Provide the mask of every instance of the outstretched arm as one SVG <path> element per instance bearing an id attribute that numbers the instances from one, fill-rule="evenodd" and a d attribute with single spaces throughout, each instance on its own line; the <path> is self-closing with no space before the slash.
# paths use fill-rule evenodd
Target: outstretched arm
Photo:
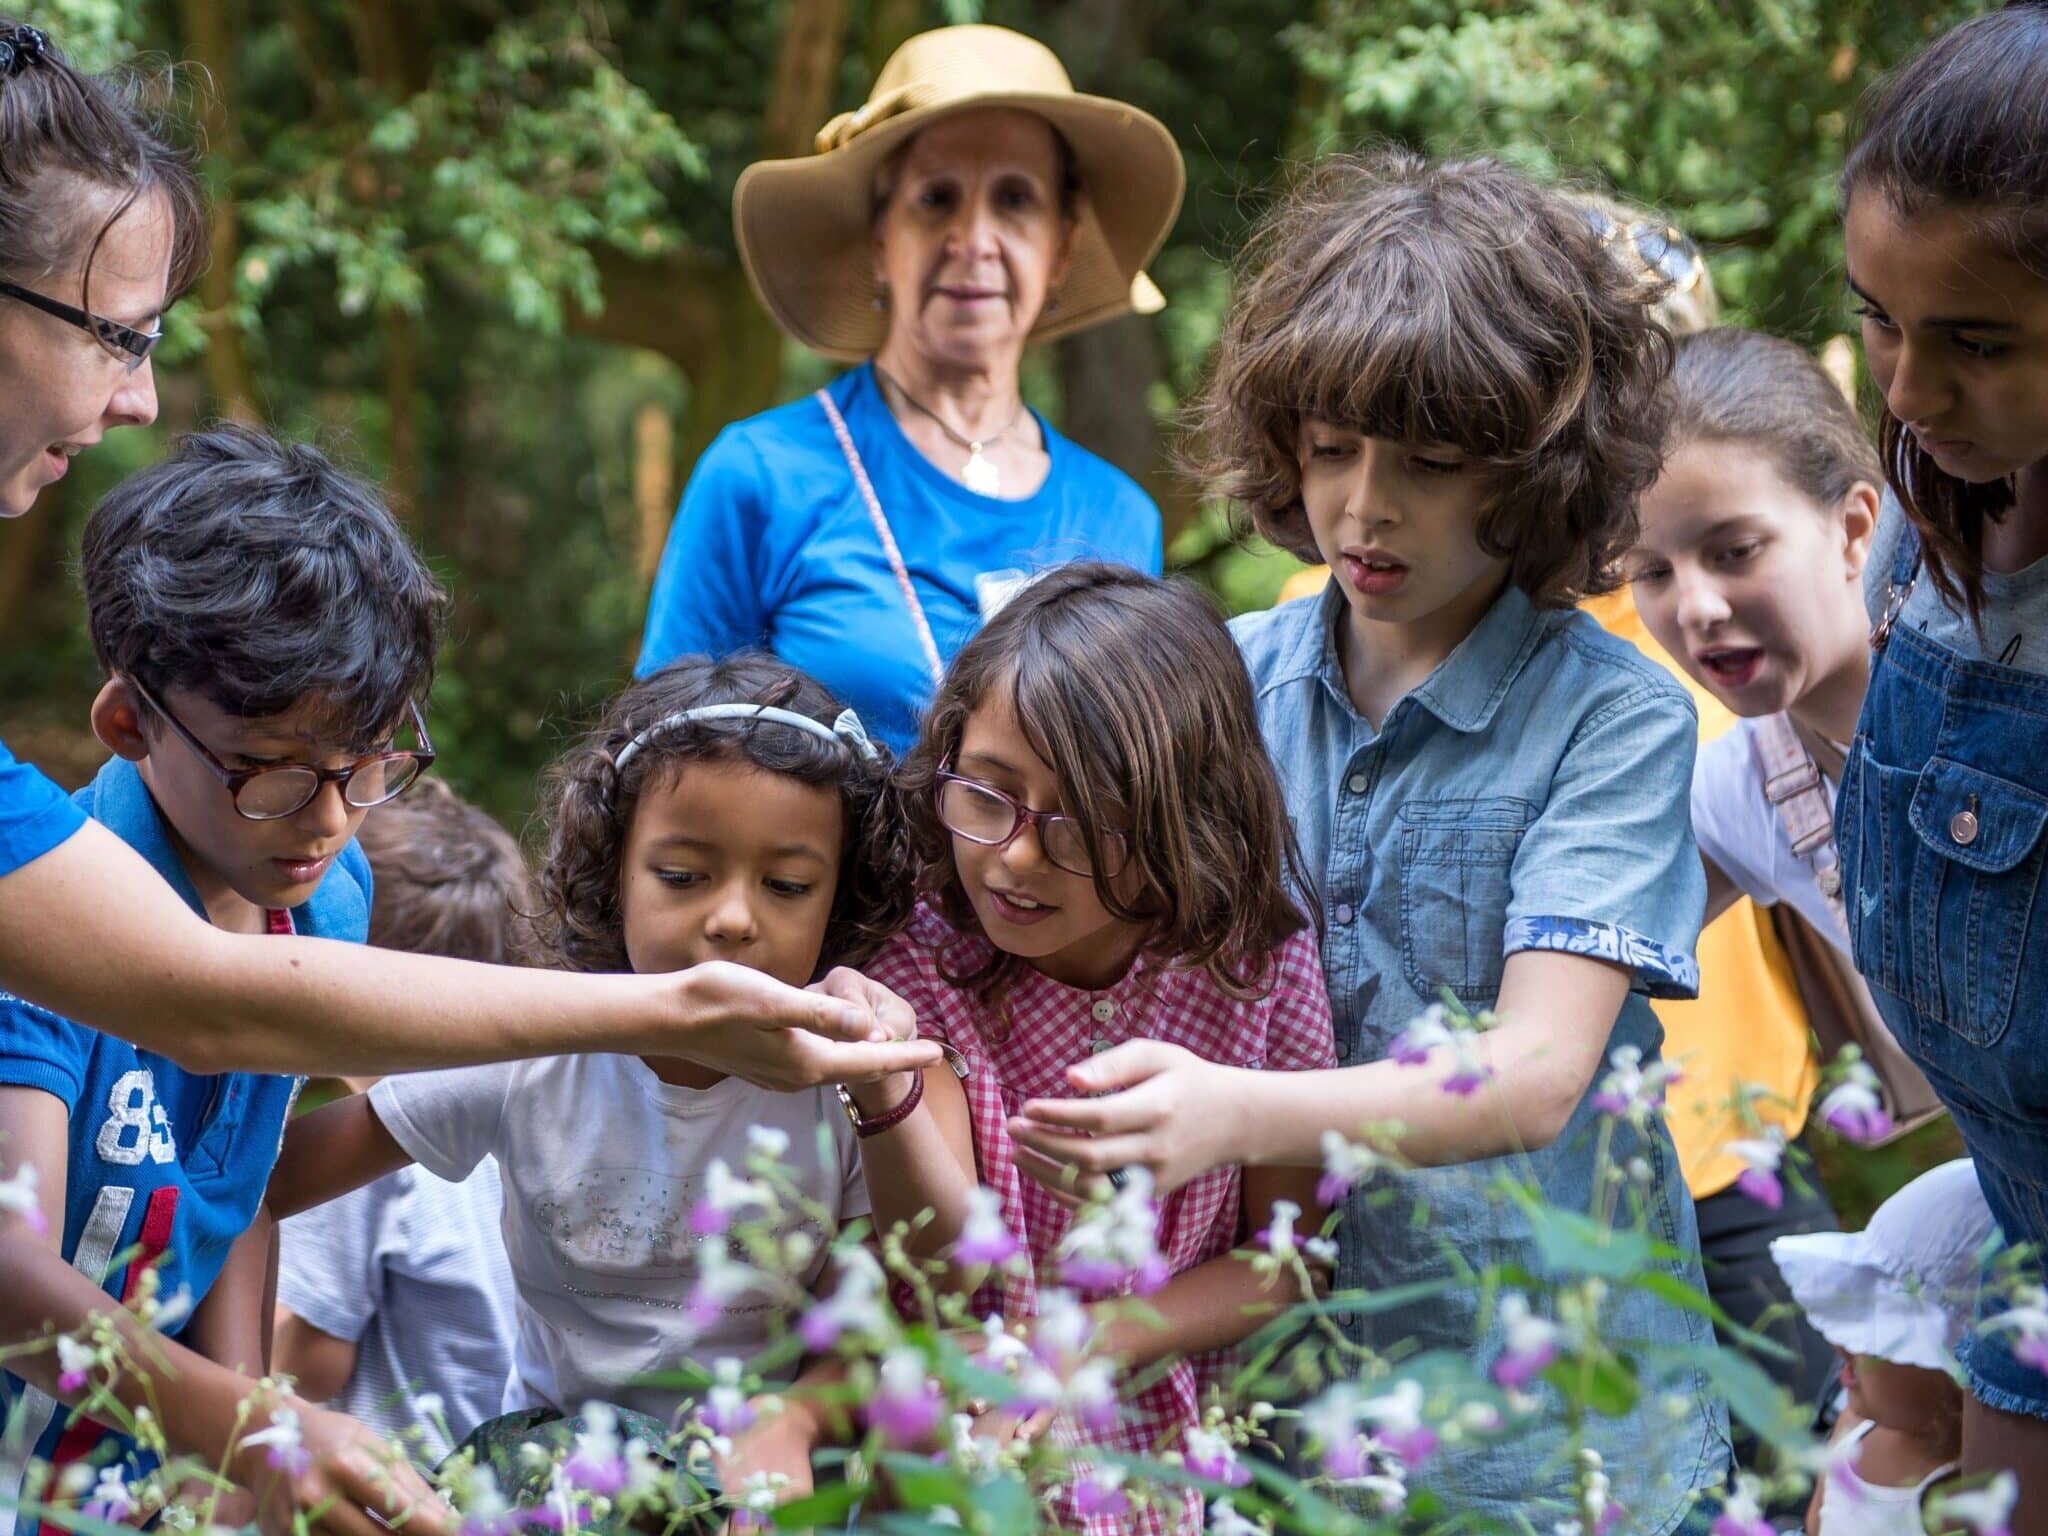
<path id="1" fill-rule="evenodd" d="M 666 976 L 592 976 L 486 966 L 312 939 L 224 934 L 196 916 L 143 859 L 106 829 L 91 823 L 43 856 L 0 878 L 0 987 L 205 1073 L 236 1070 L 335 1075 L 385 1073 L 583 1051 L 670 1053 L 777 1090 L 864 1079 L 932 1064 L 938 1051 L 927 1042 L 890 1043 L 890 1028 L 877 1018 L 878 990 L 839 977 L 804 992 L 737 965 L 714 963 Z"/>
<path id="2" fill-rule="evenodd" d="M 273 1170 L 265 1199 L 266 1210 L 277 1221 L 344 1195 L 414 1161 L 379 1120 L 367 1093 L 351 1093 L 294 1120 L 288 1128 L 278 1161 Z"/>
<path id="3" fill-rule="evenodd" d="M 1166 1191 L 1211 1168 L 1230 1164 L 1303 1166 L 1318 1163 L 1325 1130 L 1355 1138 L 1371 1127 L 1401 1126 L 1393 1149 L 1412 1164 L 1435 1165 L 1471 1161 L 1546 1146 L 1561 1133 L 1598 1069 L 1629 986 L 1628 973 L 1601 960 L 1556 951 L 1524 950 L 1507 957 L 1497 1011 L 1500 1022 L 1464 1048 L 1485 1072 L 1486 1082 L 1468 1094 L 1446 1086 L 1468 1067 L 1451 1046 L 1438 1047 L 1416 1066 L 1385 1060 L 1330 1071 L 1272 1072 L 1222 1066 L 1158 1042 L 1129 1042 L 1070 1069 L 1069 1078 L 1082 1093 L 1107 1097 L 1028 1101 L 1011 1124 L 1014 1139 L 1045 1157 L 1092 1173 L 1145 1165 Z"/>

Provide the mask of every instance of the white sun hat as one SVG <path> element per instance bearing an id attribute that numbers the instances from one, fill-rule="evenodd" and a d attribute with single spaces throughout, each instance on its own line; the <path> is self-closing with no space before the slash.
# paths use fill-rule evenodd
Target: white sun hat
<path id="1" fill-rule="evenodd" d="M 1935 1370 L 1948 1370 L 1973 1311 L 1982 1256 L 1997 1231 L 1970 1159 L 1958 1159 L 1929 1171 L 1900 1189 L 1880 1206 L 1863 1232 L 1805 1234 L 1774 1239 L 1770 1252 L 1807 1319 L 1828 1342 L 1849 1353 Z"/>

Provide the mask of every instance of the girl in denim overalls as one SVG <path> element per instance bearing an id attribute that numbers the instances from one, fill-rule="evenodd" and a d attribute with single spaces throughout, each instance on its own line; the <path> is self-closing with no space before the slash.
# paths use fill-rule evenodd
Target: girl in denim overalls
<path id="1" fill-rule="evenodd" d="M 1886 405 L 1881 436 L 1892 492 L 1869 569 L 1875 653 L 1869 692 L 1841 784 L 1836 826 L 1854 953 L 1888 1023 L 1954 1114 L 2007 1240 L 2048 1245 L 2048 636 L 2048 5 L 2012 5 L 1948 32 L 1886 84 L 1844 171 L 1847 279 L 1860 304 L 1864 350 Z M 1962 1353 L 1974 1400 L 1965 1411 L 1965 1471 L 2012 1466 L 2021 1479 L 2014 1532 L 2048 1532 L 2048 1314 L 1986 1291 L 1984 1322 Z"/>
<path id="2" fill-rule="evenodd" d="M 1491 162 L 1436 165 L 1392 151 L 1365 161 L 1331 160 L 1308 172 L 1256 245 L 1203 408 L 1212 471 L 1270 539 L 1334 568 L 1327 591 L 1234 624 L 1303 853 L 1317 882 L 1340 1069 L 1286 1074 L 1233 1070 L 1148 1041 L 1120 1047 L 1069 1074 L 1087 1092 L 1138 1085 L 1107 1100 L 1032 1101 L 1012 1126 L 1016 1140 L 1082 1168 L 1146 1164 L 1169 1186 L 1216 1164 L 1317 1162 L 1325 1140 L 1400 1121 L 1399 1153 L 1425 1168 L 1394 1185 L 1362 1178 L 1345 1201 L 1336 1286 L 1378 1292 L 1470 1271 L 1546 1267 L 1524 1216 L 1490 1184 L 1533 1177 L 1548 1205 L 1644 1228 L 1668 1250 L 1667 1278 L 1701 1287 L 1694 1213 L 1660 1119 L 1607 1113 L 1610 1060 L 1657 1077 L 1659 1036 L 1649 997 L 1693 995 L 1704 882 L 1687 809 L 1696 725 L 1691 701 L 1672 677 L 1574 606 L 1605 586 L 1634 533 L 1634 501 L 1658 470 L 1669 341 L 1650 315 L 1655 279 L 1609 255 L 1583 214 Z M 1692 1496 L 1724 1477 L 1727 1424 L 1696 1363 L 1712 1345 L 1708 1320 L 1646 1290 L 1614 1286 L 1599 1308 L 1599 1336 L 1640 1353 L 1662 1385 L 1586 1428 L 1632 1531 L 1657 1536 L 1712 1517 Z M 1538 1395 L 1533 1417 L 1496 1442 L 1439 1447 L 1410 1474 L 1462 1510 L 1544 1530 L 1578 1509 L 1561 1409 L 1522 1369 L 1530 1322 L 1494 1305 L 1468 1276 L 1437 1293 L 1346 1322 L 1363 1343 L 1470 1354 Z M 1443 993 L 1500 1018 L 1486 1034 L 1446 1039 L 1429 1008 Z"/>

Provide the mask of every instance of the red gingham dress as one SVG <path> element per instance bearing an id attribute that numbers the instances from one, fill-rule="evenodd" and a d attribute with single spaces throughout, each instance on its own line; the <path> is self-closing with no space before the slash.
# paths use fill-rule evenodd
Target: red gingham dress
<path id="1" fill-rule="evenodd" d="M 911 925 L 865 969 L 913 1005 L 921 1036 L 940 1040 L 963 1054 L 970 1070 L 964 1082 L 981 1181 L 999 1195 L 1004 1222 L 1027 1244 L 1034 1272 L 1007 1278 L 976 1295 L 976 1312 L 1020 1319 L 1036 1315 L 1038 1284 L 1058 1284 L 1054 1253 L 1072 1214 L 1043 1187 L 1018 1171 L 1006 1120 L 1026 1099 L 1074 1097 L 1064 1069 L 1110 1046 L 1142 1037 L 1176 1044 L 1210 1060 L 1252 1068 L 1298 1070 L 1335 1067 L 1331 1014 L 1313 932 L 1299 932 L 1280 947 L 1267 996 L 1246 1002 L 1231 998 L 1203 971 L 1158 966 L 1141 959 L 1114 987 L 1094 992 L 1067 986 L 1023 968 L 1004 994 L 1009 1029 L 1004 1037 L 972 991 L 952 985 L 938 971 L 942 957 L 955 975 L 970 971 L 992 951 L 985 937 L 958 933 L 930 908 L 921 906 Z M 1241 1171 L 1232 1166 L 1202 1175 L 1161 1201 L 1158 1246 L 1173 1275 L 1235 1250 L 1241 1241 Z M 1076 1426 L 1061 1426 L 1082 1442 L 1140 1454 L 1178 1448 L 1184 1428 L 1198 1424 L 1201 1394 L 1223 1361 L 1209 1354 L 1177 1363 L 1166 1376 L 1124 1404 L 1118 1427 L 1104 1436 L 1083 1436 Z M 1056 1514 L 1062 1527 L 1097 1536 L 1164 1536 L 1165 1524 L 1149 1511 L 1135 1518 L 1077 1517 L 1064 1497 Z M 1200 1501 L 1191 1493 L 1178 1530 L 1200 1530 Z"/>

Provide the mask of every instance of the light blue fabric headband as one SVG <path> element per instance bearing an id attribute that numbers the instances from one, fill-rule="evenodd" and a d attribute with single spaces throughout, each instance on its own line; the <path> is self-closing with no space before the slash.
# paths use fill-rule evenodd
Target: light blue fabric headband
<path id="1" fill-rule="evenodd" d="M 737 719 L 786 725 L 848 748 L 861 761 L 872 764 L 881 758 L 855 711 L 843 709 L 830 726 L 804 714 L 773 706 L 738 703 L 727 703 L 701 706 L 668 715 L 637 733 L 614 759 L 615 770 L 623 772 L 631 758 L 653 739 L 694 722 Z"/>

